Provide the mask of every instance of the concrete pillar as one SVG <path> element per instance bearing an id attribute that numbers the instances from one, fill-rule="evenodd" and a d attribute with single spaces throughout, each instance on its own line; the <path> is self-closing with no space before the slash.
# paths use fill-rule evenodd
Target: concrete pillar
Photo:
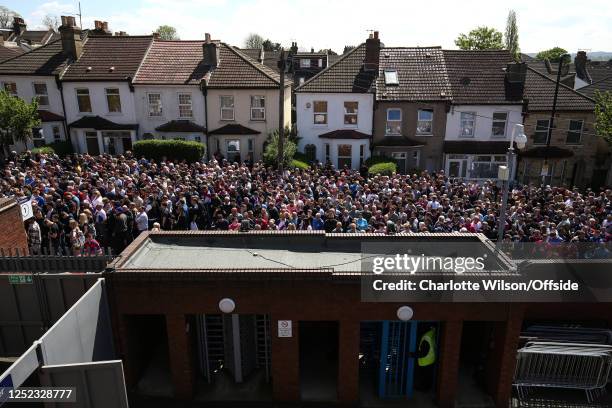
<path id="1" fill-rule="evenodd" d="M 341 404 L 345 404 L 356 403 L 359 399 L 359 362 L 358 358 L 360 342 L 360 321 L 350 320 L 340 321 L 339 328 L 339 356 L 338 379 L 338 399 Z"/>
<path id="2" fill-rule="evenodd" d="M 98 143 L 100 154 L 102 154 L 106 153 L 102 133 L 101 131 L 96 131 L 97 135 Z"/>
<path id="3" fill-rule="evenodd" d="M 299 326 L 296 320 L 292 320 L 292 337 L 278 338 L 278 320 L 290 319 L 287 317 L 271 315 L 271 368 L 273 388 L 273 396 L 275 401 L 300 401 L 299 355 Z"/>
<path id="4" fill-rule="evenodd" d="M 462 330 L 463 321 L 447 321 L 442 324 L 441 337 L 439 343 L 438 359 L 439 358 L 437 385 L 437 394 L 438 406 L 441 408 L 450 408 L 455 406 L 455 402 L 458 383 L 458 376 L 460 357 Z"/>
<path id="5" fill-rule="evenodd" d="M 194 379 L 193 366 L 193 362 L 190 339 L 187 331 L 187 327 L 185 315 L 181 314 L 165 314 L 168 342 L 170 368 L 175 397 L 181 399 L 190 399 L 193 395 Z"/>

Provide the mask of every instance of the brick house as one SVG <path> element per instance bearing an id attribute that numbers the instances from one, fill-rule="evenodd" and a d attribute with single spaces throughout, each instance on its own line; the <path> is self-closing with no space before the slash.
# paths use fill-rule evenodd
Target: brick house
<path id="1" fill-rule="evenodd" d="M 451 87 L 446 70 L 443 52 L 439 47 L 417 47 L 413 48 L 385 47 L 380 50 L 380 62 L 376 84 L 376 100 L 373 118 L 373 154 L 393 157 L 398 162 L 398 171 L 402 173 L 420 170 L 436 171 L 442 168 L 442 152 L 446 128 L 447 114 L 452 98 Z"/>

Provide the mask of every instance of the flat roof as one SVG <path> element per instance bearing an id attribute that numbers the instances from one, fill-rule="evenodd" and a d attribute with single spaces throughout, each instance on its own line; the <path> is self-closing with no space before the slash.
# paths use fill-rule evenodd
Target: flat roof
<path id="1" fill-rule="evenodd" d="M 429 256 L 473 256 L 477 251 L 489 259 L 485 264 L 488 271 L 509 269 L 511 262 L 503 254 L 495 253 L 493 243 L 480 234 L 399 234 L 395 235 L 371 234 L 328 234 L 318 231 L 252 231 L 243 233 L 223 231 L 159 231 L 140 235 L 111 266 L 116 272 L 145 271 L 247 271 L 254 272 L 315 270 L 336 273 L 361 272 L 361 261 L 375 254 L 396 254 L 399 248 L 415 255 L 425 254 Z M 390 243 L 399 245 L 386 252 Z"/>

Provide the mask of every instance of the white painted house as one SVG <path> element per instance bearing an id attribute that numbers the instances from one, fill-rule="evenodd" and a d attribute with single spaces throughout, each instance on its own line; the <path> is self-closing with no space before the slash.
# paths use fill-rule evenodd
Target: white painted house
<path id="1" fill-rule="evenodd" d="M 298 150 L 306 154 L 310 162 L 329 163 L 340 169 L 345 167 L 356 169 L 369 157 L 372 133 L 374 98 L 373 86 L 378 68 L 378 58 L 380 43 L 377 33 L 365 43 L 360 45 L 296 89 L 296 110 L 298 135 L 300 139 Z"/>
<path id="2" fill-rule="evenodd" d="M 25 144 L 20 142 L 7 146 L 11 150 L 20 151 L 41 146 L 66 139 L 66 129 L 60 84 L 58 78 L 65 67 L 67 57 L 62 48 L 62 43 L 58 40 L 47 45 L 35 48 L 34 50 L 7 60 L 0 64 L 0 84 L 3 90 L 28 102 L 36 98 L 39 104 L 38 113 L 42 123 L 40 127 L 32 130 L 33 139 Z"/>
<path id="3" fill-rule="evenodd" d="M 444 171 L 451 177 L 481 180 L 496 179 L 498 175 L 498 166 L 507 164 L 507 153 L 514 124 L 523 124 L 523 93 L 526 68 L 525 64 L 513 64 L 511 55 L 506 51 L 474 51 L 444 50 L 445 63 L 452 89 L 452 103 L 447 114 L 446 129 L 444 143 Z"/>

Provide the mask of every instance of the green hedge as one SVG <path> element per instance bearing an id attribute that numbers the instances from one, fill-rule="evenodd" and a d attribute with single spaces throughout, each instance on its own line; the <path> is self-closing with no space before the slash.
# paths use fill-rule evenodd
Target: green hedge
<path id="1" fill-rule="evenodd" d="M 379 174 L 384 175 L 390 175 L 397 171 L 397 163 L 386 161 L 388 162 L 383 162 L 374 164 L 368 168 L 368 173 L 371 175 L 375 175 Z"/>
<path id="2" fill-rule="evenodd" d="M 299 169 L 306 170 L 307 170 L 311 167 L 308 164 L 301 160 L 295 159 L 293 159 L 291 163 L 292 167 Z"/>
<path id="3" fill-rule="evenodd" d="M 307 157 L 304 153 L 298 151 L 294 154 L 293 158 L 296 160 L 306 163 L 309 161 Z"/>
<path id="4" fill-rule="evenodd" d="M 380 163 L 395 163 L 394 159 L 390 157 L 380 156 L 371 156 L 365 161 L 365 165 L 368 167 Z"/>
<path id="5" fill-rule="evenodd" d="M 55 150 L 50 146 L 41 146 L 43 147 L 34 148 L 30 151 L 34 154 L 39 154 L 37 153 L 50 155 L 55 154 Z"/>
<path id="6" fill-rule="evenodd" d="M 144 156 L 145 158 L 160 161 L 165 158 L 168 160 L 185 160 L 189 162 L 195 162 L 199 160 L 204 156 L 205 148 L 203 144 L 193 141 L 171 140 L 142 140 L 134 143 L 133 150 L 135 157 L 139 158 Z"/>

